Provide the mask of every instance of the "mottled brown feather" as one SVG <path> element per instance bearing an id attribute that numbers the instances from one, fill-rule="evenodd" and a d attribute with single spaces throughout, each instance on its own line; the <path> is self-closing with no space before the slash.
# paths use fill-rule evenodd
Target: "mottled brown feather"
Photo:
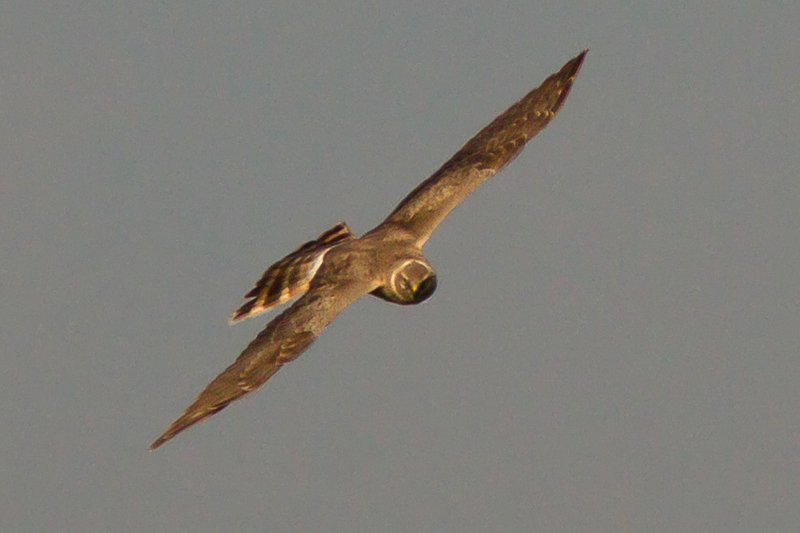
<path id="1" fill-rule="evenodd" d="M 418 246 L 422 246 L 446 215 L 486 180 L 512 161 L 523 149 L 525 144 L 547 125 L 562 107 L 584 60 L 587 50 L 583 52 L 568 62 L 556 73 L 548 77 L 543 83 L 505 111 L 471 139 L 437 171 L 405 197 L 383 223 L 402 227 L 416 236 Z"/>
<path id="2" fill-rule="evenodd" d="M 244 297 L 251 299 L 234 312 L 230 320 L 231 324 L 264 312 L 276 306 L 289 301 L 307 290 L 310 282 L 319 266 L 318 260 L 331 248 L 344 241 L 356 238 L 346 223 L 341 222 L 315 239 L 307 242 L 296 250 L 268 268 L 256 284 Z"/>
<path id="3" fill-rule="evenodd" d="M 407 264 L 409 258 L 428 265 L 420 249 L 441 220 L 463 199 L 520 153 L 526 142 L 544 128 L 563 105 L 586 54 L 585 50 L 483 129 L 435 173 L 411 192 L 383 223 L 358 240 L 343 222 L 309 242 L 270 267 L 245 298 L 253 298 L 233 314 L 233 322 L 266 310 L 306 291 L 299 300 L 268 324 L 229 367 L 212 381 L 181 416 L 150 447 L 154 450 L 179 433 L 225 408 L 229 404 L 261 386 L 285 364 L 299 356 L 338 314 L 361 296 L 371 292 L 395 303 L 403 303 L 381 291 L 393 274 L 399 259 Z M 428 264 L 431 276 L 436 275 Z"/>
<path id="4" fill-rule="evenodd" d="M 252 391 L 260 387 L 286 363 L 292 361 L 302 353 L 337 315 L 359 297 L 367 292 L 370 286 L 369 279 L 361 282 L 344 283 L 335 286 L 324 284 L 313 288 L 284 312 L 269 323 L 228 368 L 211 381 L 186 410 L 149 448 L 154 450 L 181 432 L 211 416 Z"/>

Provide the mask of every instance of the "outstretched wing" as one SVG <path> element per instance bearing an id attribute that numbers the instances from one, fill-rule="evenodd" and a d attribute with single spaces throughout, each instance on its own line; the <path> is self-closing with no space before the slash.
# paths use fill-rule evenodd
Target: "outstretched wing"
<path id="1" fill-rule="evenodd" d="M 345 222 L 341 222 L 315 239 L 306 243 L 296 250 L 267 269 L 254 287 L 244 297 L 249 300 L 235 311 L 230 320 L 233 323 L 259 314 L 288 301 L 307 290 L 312 279 L 322 263 L 325 253 L 338 244 L 356 237 Z"/>
<path id="2" fill-rule="evenodd" d="M 179 433 L 220 411 L 234 401 L 260 387 L 285 364 L 297 358 L 319 335 L 336 316 L 358 298 L 372 289 L 371 280 L 352 280 L 335 284 L 317 283 L 306 294 L 283 313 L 270 322 L 264 330 L 250 343 L 233 364 L 215 378 L 186 410 L 149 448 L 154 450 Z"/>
<path id="3" fill-rule="evenodd" d="M 584 50 L 522 99 L 513 105 L 470 140 L 448 161 L 435 173 L 406 196 L 383 223 L 401 226 L 415 236 L 420 247 L 425 243 L 437 226 L 452 209 L 486 180 L 514 159 L 521 151 L 526 143 L 546 126 L 561 108 L 568 95 L 588 50 Z"/>

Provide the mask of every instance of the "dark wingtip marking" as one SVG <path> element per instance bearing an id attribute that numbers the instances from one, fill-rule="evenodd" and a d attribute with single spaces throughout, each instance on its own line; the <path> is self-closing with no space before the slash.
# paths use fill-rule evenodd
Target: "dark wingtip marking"
<path id="1" fill-rule="evenodd" d="M 568 65 L 572 64 L 572 68 L 571 77 L 573 78 L 577 75 L 580 69 L 589 50 L 590 49 L 586 48 L 581 53 L 568 63 Z"/>
<path id="2" fill-rule="evenodd" d="M 196 403 L 189 407 L 185 413 L 169 427 L 167 431 L 152 443 L 149 449 L 152 452 L 179 434 L 193 426 L 201 422 L 225 408 L 237 398 L 234 398 L 220 406 L 215 407 L 206 411 L 193 412 Z"/>
<path id="3" fill-rule="evenodd" d="M 557 100 L 549 111 L 554 115 L 558 112 L 565 102 L 571 91 L 573 81 L 575 80 L 581 68 L 586 55 L 589 49 L 584 49 L 581 53 L 569 61 L 562 67 L 560 71 L 553 75 L 550 79 L 554 78 L 558 79 L 558 83 L 564 83 L 564 88 L 558 95 Z"/>

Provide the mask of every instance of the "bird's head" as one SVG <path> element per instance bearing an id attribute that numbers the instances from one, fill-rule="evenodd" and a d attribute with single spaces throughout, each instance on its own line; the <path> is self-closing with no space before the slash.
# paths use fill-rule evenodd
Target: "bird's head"
<path id="1" fill-rule="evenodd" d="M 372 294 L 390 302 L 405 305 L 418 304 L 429 298 L 435 291 L 437 284 L 437 279 L 434 269 L 422 258 L 406 258 L 396 263 L 392 269 L 387 284 L 373 291 Z"/>

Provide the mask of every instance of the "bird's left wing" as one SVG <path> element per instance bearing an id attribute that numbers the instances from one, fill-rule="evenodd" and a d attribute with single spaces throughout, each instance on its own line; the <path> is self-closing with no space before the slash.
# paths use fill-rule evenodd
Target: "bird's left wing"
<path id="1" fill-rule="evenodd" d="M 486 180 L 514 159 L 522 150 L 527 142 L 545 127 L 561 108 L 569 93 L 573 82 L 579 71 L 587 52 L 585 50 L 568 62 L 557 72 L 548 77 L 543 83 L 505 111 L 471 139 L 435 173 L 406 196 L 384 222 L 375 231 L 386 224 L 400 227 L 413 235 L 421 248 L 437 226 L 452 209 Z"/>
<path id="2" fill-rule="evenodd" d="M 343 280 L 339 278 L 336 284 L 323 282 L 315 285 L 302 297 L 283 313 L 270 322 L 264 330 L 250 343 L 233 364 L 215 378 L 186 410 L 149 448 L 154 450 L 181 432 L 209 417 L 250 392 L 260 387 L 285 364 L 297 358 L 319 335 L 336 316 L 358 298 L 373 288 L 370 280 Z"/>

